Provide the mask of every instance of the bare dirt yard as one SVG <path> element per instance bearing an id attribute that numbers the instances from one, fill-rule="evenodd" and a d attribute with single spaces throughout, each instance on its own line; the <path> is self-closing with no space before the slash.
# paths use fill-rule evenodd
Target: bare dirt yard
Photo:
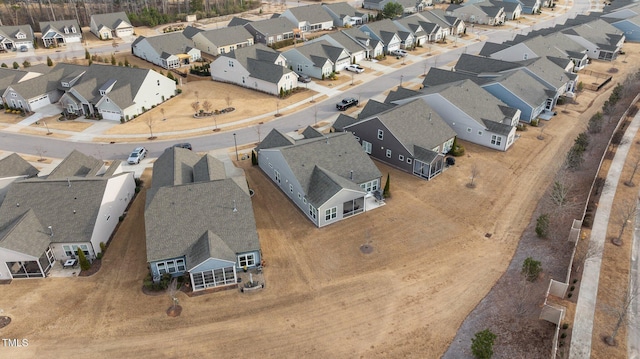
<path id="1" fill-rule="evenodd" d="M 168 318 L 166 311 L 172 302 L 168 295 L 148 296 L 141 293 L 142 279 L 147 275 L 143 215 L 145 191 L 137 197 L 104 256 L 99 273 L 89 277 L 15 281 L 2 287 L 0 310 L 13 321 L 0 331 L 3 338 L 27 338 L 30 346 L 19 348 L 0 347 L 0 357 L 18 358 L 79 356 L 156 358 L 193 357 L 223 358 L 236 357 L 307 358 L 434 358 L 443 356 L 465 319 L 488 294 L 509 267 L 524 233 L 531 233 L 530 224 L 539 203 L 576 135 L 583 131 L 593 109 L 600 109 L 607 94 L 585 92 L 539 130 L 534 128 L 524 131 L 506 154 L 465 143 L 466 154 L 440 176 L 428 182 L 378 163 L 385 177 L 390 174 L 391 197 L 383 207 L 317 230 L 248 159 L 238 164 L 245 169 L 250 186 L 255 192 L 253 203 L 264 259 L 266 288 L 261 292 L 243 293 L 233 290 L 192 297 L 180 293 L 181 316 Z M 537 309 L 544 299 L 532 289 L 530 305 L 522 327 L 529 331 L 532 344 L 519 349 L 523 357 L 542 357 L 548 353 L 550 325 L 537 320 Z M 482 302 L 506 309 L 513 299 L 508 289 L 505 295 L 493 297 Z M 479 171 L 474 189 L 466 187 L 473 167 Z M 366 255 L 359 248 L 366 243 L 374 250 Z M 461 340 L 457 345 L 468 350 L 471 341 Z M 620 67 L 617 76 L 624 76 L 623 64 L 602 64 Z M 498 317 L 506 325 L 516 326 L 508 318 Z M 629 55 L 628 64 L 639 63 Z M 463 350 L 456 358 L 469 357 Z M 549 276 L 545 265 L 544 281 Z"/>

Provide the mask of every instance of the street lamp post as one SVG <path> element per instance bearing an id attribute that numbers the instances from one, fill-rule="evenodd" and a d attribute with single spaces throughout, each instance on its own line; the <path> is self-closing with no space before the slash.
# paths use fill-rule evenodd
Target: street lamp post
<path id="1" fill-rule="evenodd" d="M 234 140 L 234 144 L 236 157 L 236 161 L 238 161 L 239 160 L 237 146 L 236 133 L 233 133 Z"/>
<path id="2" fill-rule="evenodd" d="M 400 78 L 400 83 L 399 87 L 402 87 L 403 79 L 403 75 L 401 75 Z"/>

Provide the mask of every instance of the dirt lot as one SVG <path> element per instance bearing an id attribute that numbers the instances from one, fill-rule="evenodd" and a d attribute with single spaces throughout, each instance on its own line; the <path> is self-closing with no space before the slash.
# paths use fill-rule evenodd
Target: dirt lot
<path id="1" fill-rule="evenodd" d="M 28 348 L 0 348 L 1 357 L 21 358 L 90 355 L 97 357 L 169 357 L 190 357 L 355 358 L 433 358 L 443 355 L 463 321 L 493 287 L 509 265 L 524 231 L 529 225 L 536 206 L 556 172 L 557 164 L 591 115 L 578 113 L 588 107 L 599 108 L 604 98 L 586 92 L 544 127 L 544 140 L 537 139 L 538 129 L 526 130 L 506 154 L 465 143 L 467 155 L 430 183 L 379 164 L 382 173 L 391 173 L 391 198 L 384 207 L 318 230 L 259 171 L 244 161 L 250 186 L 255 190 L 254 209 L 264 257 L 267 263 L 264 274 L 267 284 L 265 291 L 248 294 L 230 291 L 195 297 L 180 296 L 181 316 L 172 319 L 164 313 L 171 303 L 168 295 L 146 296 L 139 289 L 146 273 L 143 211 L 144 191 L 136 200 L 105 255 L 100 272 L 91 277 L 18 281 L 1 287 L 0 310 L 13 319 L 10 325 L 0 331 L 3 338 L 27 338 Z M 473 165 L 480 169 L 475 190 L 465 187 Z M 375 249 L 372 254 L 363 254 L 358 248 L 367 242 Z M 629 54 L 628 64 L 638 63 Z"/>

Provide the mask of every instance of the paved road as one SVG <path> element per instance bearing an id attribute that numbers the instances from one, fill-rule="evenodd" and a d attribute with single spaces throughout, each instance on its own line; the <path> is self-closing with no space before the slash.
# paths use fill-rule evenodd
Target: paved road
<path id="1" fill-rule="evenodd" d="M 436 65 L 441 66 L 457 59 L 462 52 L 477 53 L 485 42 L 476 42 L 466 47 L 459 47 L 454 50 L 426 59 L 411 55 L 415 62 L 402 68 L 378 77 L 362 86 L 336 93 L 317 105 L 317 116 L 313 107 L 270 121 L 261 126 L 260 133 L 262 137 L 272 129 L 277 128 L 286 133 L 318 122 L 336 118 L 335 104 L 339 99 L 349 96 L 359 97 L 363 100 L 378 97 L 387 90 L 397 87 L 400 81 L 417 81 L 418 76 L 424 73 L 425 66 L 424 61 L 430 66 Z M 157 157 L 172 141 L 166 141 L 120 144 L 83 143 L 38 136 L 33 136 L 12 132 L 0 132 L 0 149 L 14 152 L 58 158 L 63 158 L 73 149 L 104 159 L 121 159 L 126 158 L 131 149 L 138 145 L 144 145 L 150 150 L 150 157 Z M 254 127 L 237 130 L 235 138 L 232 133 L 224 132 L 188 139 L 200 151 L 234 147 L 235 142 L 239 145 L 257 142 L 258 134 Z M 567 17 L 574 17 L 578 13 L 584 13 L 590 6 L 589 0 L 577 0 L 571 9 L 559 16 L 538 22 L 534 26 L 535 30 L 564 22 Z M 513 38 L 517 33 L 525 33 L 531 30 L 525 28 L 516 30 L 512 25 L 489 30 L 473 31 L 493 42 L 502 42 Z M 71 50 L 64 53 L 56 53 L 62 58 L 84 57 L 84 49 Z M 102 47 L 91 49 L 92 53 L 100 51 L 107 53 L 113 52 L 113 48 L 110 44 Z M 129 51 L 131 44 L 119 44 L 118 49 L 122 51 Z M 27 57 L 34 55 L 29 53 L 18 53 L 17 56 Z"/>

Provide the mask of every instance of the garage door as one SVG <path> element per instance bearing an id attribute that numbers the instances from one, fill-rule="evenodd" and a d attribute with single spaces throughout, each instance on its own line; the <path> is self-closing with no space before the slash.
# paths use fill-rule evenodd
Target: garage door
<path id="1" fill-rule="evenodd" d="M 31 110 L 32 111 L 50 104 L 49 98 L 48 95 L 44 95 L 40 97 L 29 101 L 29 105 Z"/>
<path id="2" fill-rule="evenodd" d="M 101 114 L 104 120 L 111 120 L 120 121 L 120 120 L 122 116 L 121 112 L 102 111 Z"/>

